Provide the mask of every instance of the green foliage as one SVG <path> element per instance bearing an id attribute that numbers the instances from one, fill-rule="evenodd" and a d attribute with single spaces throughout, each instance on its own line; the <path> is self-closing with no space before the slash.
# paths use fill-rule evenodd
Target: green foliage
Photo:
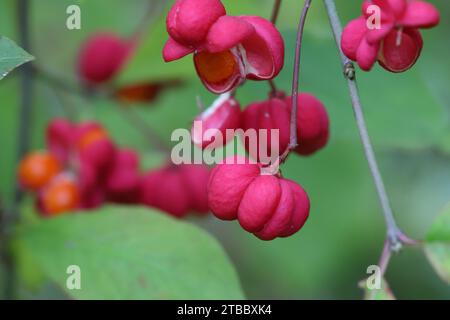
<path id="1" fill-rule="evenodd" d="M 450 285 L 450 205 L 437 217 L 426 236 L 425 249 L 427 255 L 432 265 L 440 277 Z"/>
<path id="2" fill-rule="evenodd" d="M 24 252 L 25 262 L 34 261 L 33 268 L 38 268 L 41 273 L 61 287 L 69 297 L 80 299 L 240 299 L 244 297 L 235 271 L 222 249 L 215 239 L 200 229 L 190 224 L 173 219 L 163 214 L 142 208 L 132 207 L 105 207 L 95 212 L 84 214 L 73 214 L 43 221 L 26 226 L 20 230 L 17 244 L 18 248 Z M 78 265 L 81 269 L 81 290 L 67 290 L 66 285 L 66 268 L 71 265 Z"/>
<path id="3" fill-rule="evenodd" d="M 34 59 L 35 58 L 15 44 L 13 41 L 5 37 L 0 36 L 0 81 L 13 70 L 21 65 Z"/>

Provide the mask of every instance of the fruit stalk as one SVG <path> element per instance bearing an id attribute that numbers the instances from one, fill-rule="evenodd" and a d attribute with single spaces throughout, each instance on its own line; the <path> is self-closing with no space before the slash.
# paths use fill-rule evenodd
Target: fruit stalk
<path id="1" fill-rule="evenodd" d="M 272 11 L 270 21 L 275 25 L 276 25 L 278 18 L 282 2 L 282 0 L 275 0 Z M 271 79 L 267 81 L 269 85 L 271 90 L 270 94 L 271 96 L 275 96 L 278 91 L 278 90 L 275 83 L 273 79 Z"/>
<path id="2" fill-rule="evenodd" d="M 334 0 L 324 0 L 331 27 L 339 52 L 341 61 L 347 81 L 353 109 L 365 155 L 370 169 L 384 217 L 387 228 L 387 242 L 389 250 L 384 250 L 381 259 L 382 264 L 387 264 L 390 256 L 391 252 L 395 252 L 401 249 L 402 245 L 413 245 L 417 242 L 408 238 L 398 227 L 391 208 L 389 199 L 379 168 L 368 132 L 363 112 L 357 84 L 354 65 L 343 53 L 340 45 L 340 41 L 342 34 L 342 26 L 339 18 Z M 382 269 L 386 269 L 385 265 Z"/>
<path id="3" fill-rule="evenodd" d="M 296 42 L 296 48 L 294 66 L 293 80 L 292 89 L 292 107 L 290 125 L 290 142 L 288 148 L 287 153 L 291 150 L 295 149 L 298 145 L 297 128 L 297 119 L 298 103 L 299 81 L 300 69 L 301 55 L 303 39 L 304 28 L 307 15 L 312 2 L 312 0 L 306 0 L 303 7 L 299 23 Z"/>
<path id="4" fill-rule="evenodd" d="M 147 9 L 143 17 L 136 27 L 130 38 L 136 43 L 140 42 L 147 32 L 148 28 L 159 18 L 165 9 L 167 4 L 168 0 L 162 0 L 158 1 L 149 1 Z"/>
<path id="5" fill-rule="evenodd" d="M 271 18 L 271 22 L 274 24 L 276 24 L 278 18 L 282 0 L 275 0 L 275 1 L 272 12 Z"/>
<path id="6" fill-rule="evenodd" d="M 143 119 L 127 106 L 119 103 L 118 109 L 127 121 L 147 139 L 152 147 L 153 147 L 158 151 L 165 154 L 170 154 L 171 149 L 154 129 Z"/>

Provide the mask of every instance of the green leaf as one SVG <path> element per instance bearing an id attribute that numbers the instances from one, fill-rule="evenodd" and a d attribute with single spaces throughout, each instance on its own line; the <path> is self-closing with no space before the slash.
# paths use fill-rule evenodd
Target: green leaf
<path id="1" fill-rule="evenodd" d="M 5 37 L 0 37 L 0 80 L 2 79 L 9 73 L 14 69 L 19 66 L 34 59 L 34 57 L 29 54 L 25 51 L 19 47 L 11 40 Z"/>
<path id="2" fill-rule="evenodd" d="M 36 263 L 38 268 L 51 280 L 61 287 L 70 297 L 77 299 L 244 299 L 236 273 L 223 250 L 216 240 L 199 228 L 145 208 L 108 206 L 92 213 L 71 214 L 47 220 L 28 226 L 24 226 L 20 231 L 18 241 Z M 66 289 L 67 276 L 66 271 L 69 265 L 78 265 L 81 270 L 81 290 Z"/>
<path id="3" fill-rule="evenodd" d="M 425 252 L 431 264 L 438 274 L 446 283 L 450 284 L 450 206 L 448 206 L 437 218 L 432 225 L 425 239 Z"/>
<path id="4" fill-rule="evenodd" d="M 381 288 L 379 289 L 369 289 L 366 284 L 366 280 L 364 280 L 360 282 L 360 287 L 365 290 L 364 291 L 364 300 L 396 300 L 396 299 L 391 290 L 386 280 L 384 279 L 383 279 L 381 284 Z"/>

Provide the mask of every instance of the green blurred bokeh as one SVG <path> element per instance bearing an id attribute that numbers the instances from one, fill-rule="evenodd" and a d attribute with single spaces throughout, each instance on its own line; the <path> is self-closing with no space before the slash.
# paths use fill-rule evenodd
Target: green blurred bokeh
<path id="1" fill-rule="evenodd" d="M 237 223 L 226 223 L 211 217 L 195 221 L 219 239 L 235 265 L 248 298 L 327 298 L 360 299 L 363 293 L 356 284 L 366 276 L 366 267 L 377 262 L 384 240 L 385 228 L 374 188 L 359 140 L 345 83 L 342 76 L 336 49 L 329 28 L 322 1 L 315 1 L 307 22 L 301 73 L 301 90 L 314 93 L 326 104 L 331 118 L 332 133 L 329 145 L 325 150 L 310 158 L 291 157 L 283 170 L 283 174 L 303 185 L 311 197 L 312 205 L 310 220 L 299 234 L 291 238 L 265 243 L 243 231 Z M 421 59 L 411 71 L 403 74 L 390 74 L 379 68 L 370 73 L 357 73 L 368 126 L 397 219 L 401 227 L 414 238 L 421 239 L 438 212 L 450 199 L 450 61 L 449 23 L 450 5 L 448 1 L 434 0 L 442 15 L 442 24 L 437 28 L 424 31 L 425 45 Z M 77 50 L 84 39 L 93 32 L 110 30 L 126 36 L 132 32 L 145 12 L 148 0 L 36 0 L 32 2 L 32 52 L 39 66 L 69 80 L 75 79 L 74 68 Z M 169 143 L 172 129 L 188 126 L 197 113 L 195 98 L 199 94 L 207 103 L 214 99 L 202 86 L 197 78 L 190 58 L 169 64 L 162 62 L 161 49 L 167 37 L 162 16 L 151 26 L 140 48 L 117 81 L 124 84 L 139 81 L 181 78 L 187 83 L 182 87 L 166 92 L 154 104 L 136 107 L 135 111 Z M 50 118 L 63 115 L 66 107 L 79 109 L 81 119 L 95 119 L 105 124 L 120 144 L 139 149 L 150 161 L 161 158 L 148 147 L 148 141 L 130 124 L 124 121 L 113 102 L 99 99 L 88 100 L 63 92 L 56 92 L 44 82 L 37 81 L 33 97 L 34 105 L 32 130 L 33 148 L 42 148 L 45 125 Z M 439 280 L 420 250 L 408 249 L 393 258 L 387 277 L 394 294 L 400 299 L 419 298 L 450 299 L 450 288 Z M 17 71 L 0 83 L 0 192 L 10 204 L 15 178 L 19 93 Z M 285 0 L 280 15 L 279 26 L 285 36 L 287 49 L 285 69 L 275 83 L 281 88 L 288 91 L 291 87 L 295 32 L 303 1 Z M 231 14 L 256 14 L 269 17 L 273 0 L 223 0 Z M 15 0 L 1 0 L 0 5 L 0 33 L 17 41 Z M 268 86 L 264 83 L 248 83 L 237 93 L 242 105 L 267 98 Z M 79 3 L 82 11 L 82 30 L 70 31 L 65 28 L 66 6 Z M 338 0 L 337 5 L 344 23 L 359 14 L 359 1 Z M 40 293 L 40 298 L 53 297 L 54 291 Z"/>

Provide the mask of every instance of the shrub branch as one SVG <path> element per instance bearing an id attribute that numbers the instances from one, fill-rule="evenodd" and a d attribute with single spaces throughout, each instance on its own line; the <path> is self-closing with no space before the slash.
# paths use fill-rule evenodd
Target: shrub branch
<path id="1" fill-rule="evenodd" d="M 364 116 L 360 97 L 356 80 L 356 74 L 354 65 L 345 55 L 342 50 L 340 45 L 340 41 L 342 34 L 342 25 L 339 18 L 334 0 L 324 0 L 328 16 L 340 57 L 343 69 L 344 75 L 347 81 L 350 96 L 355 117 L 364 151 L 377 192 L 387 229 L 387 233 L 385 245 L 381 256 L 379 265 L 384 273 L 388 265 L 391 254 L 400 250 L 403 245 L 414 245 L 418 242 L 411 239 L 404 234 L 398 226 L 392 211 L 389 199 L 379 168 L 368 132 Z"/>

